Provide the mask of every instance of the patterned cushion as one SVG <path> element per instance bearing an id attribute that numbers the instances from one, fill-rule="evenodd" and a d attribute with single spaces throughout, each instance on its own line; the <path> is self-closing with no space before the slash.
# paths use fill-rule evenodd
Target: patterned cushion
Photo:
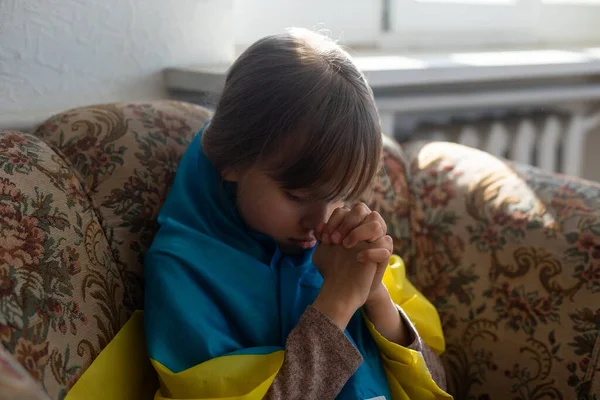
<path id="1" fill-rule="evenodd" d="M 61 397 L 120 326 L 119 314 L 112 311 L 117 305 L 112 300 L 112 296 L 122 291 L 123 283 L 116 264 L 111 256 L 107 239 L 102 230 L 97 216 L 81 186 L 79 179 L 72 171 L 68 163 L 39 138 L 21 133 L 3 131 L 0 135 L 0 342 L 53 397 Z M 103 296 L 111 296 L 110 303 Z"/>
<path id="2" fill-rule="evenodd" d="M 109 242 L 112 254 L 125 285 L 121 300 L 125 312 L 120 315 L 120 327 L 133 311 L 142 307 L 143 301 L 141 280 L 142 274 L 142 257 L 150 244 L 156 228 L 155 219 L 173 180 L 180 158 L 193 137 L 203 126 L 210 114 L 206 109 L 189 104 L 170 101 L 161 101 L 148 104 L 115 104 L 91 106 L 76 109 L 54 116 L 36 130 L 35 135 L 42 138 L 69 161 L 78 175 L 97 212 Z M 114 299 L 114 294 L 108 298 Z"/>
<path id="3" fill-rule="evenodd" d="M 532 168 L 507 163 L 481 151 L 449 143 L 412 144 L 405 149 L 410 167 L 409 184 L 412 199 L 410 203 L 411 253 L 414 260 L 409 266 L 412 279 L 440 312 L 448 345 L 444 360 L 451 392 L 459 399 L 582 399 L 600 392 L 600 185 L 561 176 L 553 176 Z"/>
<path id="4" fill-rule="evenodd" d="M 149 245 L 155 230 L 155 218 L 172 182 L 179 160 L 194 134 L 202 127 L 209 114 L 205 109 L 181 103 L 166 101 L 149 104 L 121 104 L 86 107 L 57 115 L 39 127 L 33 136 L 17 132 L 0 132 L 0 298 L 0 341 L 53 398 L 62 399 L 70 387 L 128 319 L 133 311 L 142 307 L 142 256 Z"/>

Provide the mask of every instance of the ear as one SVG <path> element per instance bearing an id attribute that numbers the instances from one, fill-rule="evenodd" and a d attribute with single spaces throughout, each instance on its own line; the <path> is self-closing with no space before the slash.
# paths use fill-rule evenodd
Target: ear
<path id="1" fill-rule="evenodd" d="M 221 176 L 225 181 L 236 182 L 236 184 L 239 180 L 241 175 L 238 169 L 228 168 L 227 168 L 222 171 Z"/>

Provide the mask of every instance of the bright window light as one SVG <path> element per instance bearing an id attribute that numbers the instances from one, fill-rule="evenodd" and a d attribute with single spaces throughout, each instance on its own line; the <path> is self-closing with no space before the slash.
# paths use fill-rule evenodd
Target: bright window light
<path id="1" fill-rule="evenodd" d="M 583 51 L 592 58 L 596 59 L 600 59 L 600 48 L 588 48 Z"/>
<path id="2" fill-rule="evenodd" d="M 538 65 L 576 63 L 586 62 L 590 58 L 579 53 L 555 50 L 541 50 L 537 51 L 517 51 L 495 52 L 469 53 L 462 53 L 452 54 L 451 58 L 453 62 L 467 65 L 480 66 L 506 66 L 529 65 Z"/>
<path id="3" fill-rule="evenodd" d="M 577 5 L 600 5 L 600 0 L 542 0 L 543 5 L 544 4 L 548 4 Z"/>
<path id="4" fill-rule="evenodd" d="M 421 3 L 440 3 L 455 4 L 478 5 L 516 5 L 518 0 L 416 0 L 416 2 Z M 567 1 L 569 0 L 562 0 Z"/>
<path id="5" fill-rule="evenodd" d="M 377 70 L 401 70 L 424 69 L 428 67 L 427 63 L 421 60 L 406 57 L 396 56 L 361 56 L 359 57 L 354 57 L 353 59 L 359 68 L 364 71 Z"/>

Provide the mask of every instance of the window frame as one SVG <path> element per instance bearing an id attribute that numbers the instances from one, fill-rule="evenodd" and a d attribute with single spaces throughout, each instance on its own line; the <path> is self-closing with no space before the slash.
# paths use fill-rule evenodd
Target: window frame
<path id="1" fill-rule="evenodd" d="M 235 43 L 238 49 L 243 49 L 260 37 L 270 33 L 279 32 L 290 26 L 302 26 L 327 32 L 342 44 L 354 48 L 376 48 L 389 51 L 430 51 L 462 49 L 480 49 L 557 46 L 600 43 L 600 30 L 596 21 L 600 21 L 600 0 L 489 0 L 489 4 L 481 4 L 479 0 L 282 0 L 275 2 L 268 0 L 233 0 Z"/>

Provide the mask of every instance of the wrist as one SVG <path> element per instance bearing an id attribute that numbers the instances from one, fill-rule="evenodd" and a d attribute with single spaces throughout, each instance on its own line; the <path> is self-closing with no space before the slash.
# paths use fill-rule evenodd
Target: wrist
<path id="1" fill-rule="evenodd" d="M 314 308 L 328 316 L 341 330 L 345 330 L 350 320 L 356 311 L 361 306 L 353 306 L 353 302 L 339 296 L 325 285 L 323 285 L 319 294 L 312 305 Z"/>
<path id="2" fill-rule="evenodd" d="M 393 303 L 388 290 L 386 286 L 381 282 L 377 286 L 372 289 L 364 305 L 365 309 L 374 308 L 378 308 L 383 304 L 389 303 Z"/>
<path id="3" fill-rule="evenodd" d="M 410 331 L 405 321 L 397 307 L 393 301 L 386 287 L 382 284 L 382 288 L 376 288 L 370 295 L 368 300 L 365 304 L 364 309 L 368 317 L 374 325 L 376 330 L 378 331 L 387 339 L 402 346 L 408 346 L 411 342 Z"/>

